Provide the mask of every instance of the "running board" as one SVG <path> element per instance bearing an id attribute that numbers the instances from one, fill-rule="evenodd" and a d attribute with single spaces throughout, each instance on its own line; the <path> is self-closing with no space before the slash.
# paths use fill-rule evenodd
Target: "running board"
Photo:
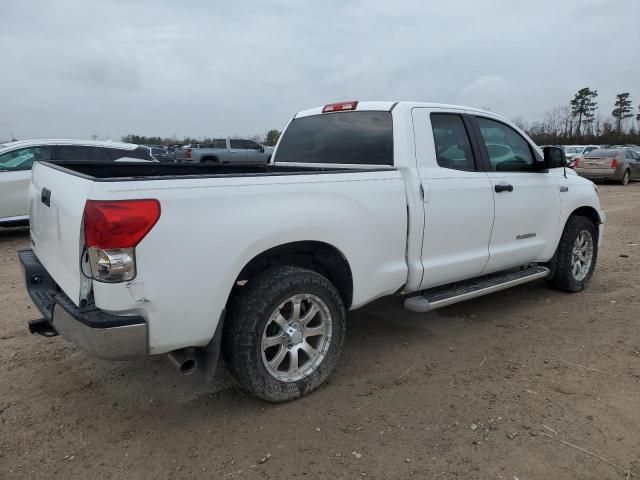
<path id="1" fill-rule="evenodd" d="M 425 312 L 495 292 L 543 278 L 547 277 L 551 271 L 548 268 L 540 266 L 535 266 L 514 273 L 510 273 L 486 279 L 472 281 L 465 284 L 458 284 L 449 290 L 442 290 L 435 292 L 426 291 L 421 295 L 414 296 L 407 298 L 404 302 L 404 308 L 411 311 L 418 312 Z"/>

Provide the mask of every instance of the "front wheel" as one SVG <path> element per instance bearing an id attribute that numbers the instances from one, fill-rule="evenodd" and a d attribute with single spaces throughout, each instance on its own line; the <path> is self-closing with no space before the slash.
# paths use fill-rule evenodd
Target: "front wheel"
<path id="1" fill-rule="evenodd" d="M 325 277 L 315 272 L 298 267 L 280 266 L 266 270 L 248 282 L 232 300 L 223 335 L 223 350 L 229 369 L 241 387 L 258 397 L 271 402 L 281 402 L 298 398 L 314 390 L 328 377 L 337 362 L 344 340 L 346 327 L 344 306 L 337 290 Z"/>
<path id="2" fill-rule="evenodd" d="M 569 292 L 577 292 L 583 290 L 591 277 L 596 264 L 598 249 L 598 232 L 597 227 L 590 219 L 580 216 L 573 216 L 568 219 L 557 250 L 553 267 L 553 277 L 548 280 L 549 284 L 557 289 Z"/>

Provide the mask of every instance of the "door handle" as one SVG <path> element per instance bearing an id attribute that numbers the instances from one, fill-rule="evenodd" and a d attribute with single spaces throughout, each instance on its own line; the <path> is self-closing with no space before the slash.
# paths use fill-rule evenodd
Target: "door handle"
<path id="1" fill-rule="evenodd" d="M 511 192 L 514 190 L 513 185 L 509 184 L 496 184 L 494 188 L 497 193 L 503 192 L 508 191 L 506 192 Z"/>

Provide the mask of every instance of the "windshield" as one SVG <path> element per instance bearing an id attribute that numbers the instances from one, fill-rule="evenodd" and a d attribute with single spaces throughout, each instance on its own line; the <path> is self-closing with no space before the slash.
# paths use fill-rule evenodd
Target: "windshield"
<path id="1" fill-rule="evenodd" d="M 393 143 L 392 116 L 390 112 L 382 111 L 354 111 L 350 112 L 328 113 L 294 119 L 286 129 L 278 146 L 275 161 L 281 162 L 348 164 L 381 165 L 393 165 Z"/>

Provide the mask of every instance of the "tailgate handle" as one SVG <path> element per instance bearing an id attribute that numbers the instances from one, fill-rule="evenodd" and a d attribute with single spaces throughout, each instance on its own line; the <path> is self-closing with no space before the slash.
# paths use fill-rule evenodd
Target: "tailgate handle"
<path id="1" fill-rule="evenodd" d="M 41 202 L 48 207 L 50 207 L 50 202 L 51 192 L 48 188 L 43 188 L 41 194 Z"/>

